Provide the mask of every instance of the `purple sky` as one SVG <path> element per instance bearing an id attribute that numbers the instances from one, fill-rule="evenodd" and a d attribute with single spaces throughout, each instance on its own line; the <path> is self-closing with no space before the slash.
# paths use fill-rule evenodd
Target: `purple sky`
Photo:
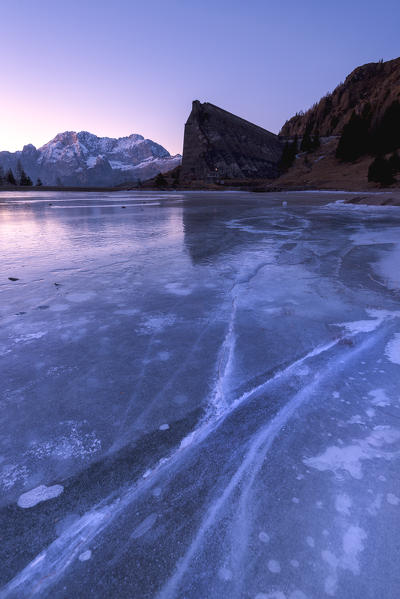
<path id="1" fill-rule="evenodd" d="M 192 99 L 211 102 L 277 133 L 285 120 L 301 109 L 306 109 L 328 91 L 332 90 L 352 69 L 363 63 L 394 58 L 400 55 L 400 0 L 305 1 L 233 0 L 141 0 L 2 0 L 0 45 L 2 60 L 0 106 L 0 149 L 15 150 L 30 142 L 39 147 L 63 130 L 87 130 L 98 135 L 121 136 L 136 132 L 161 143 L 172 153 L 181 152 L 184 124 L 191 108 Z"/>

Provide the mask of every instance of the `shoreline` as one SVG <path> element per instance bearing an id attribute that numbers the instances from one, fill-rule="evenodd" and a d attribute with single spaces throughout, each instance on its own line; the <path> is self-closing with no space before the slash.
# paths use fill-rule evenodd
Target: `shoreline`
<path id="1" fill-rule="evenodd" d="M 253 189 L 240 187 L 207 188 L 182 188 L 178 187 L 161 189 L 153 187 L 129 188 L 101 187 L 68 187 L 46 186 L 5 186 L 0 188 L 0 199 L 2 193 L 17 192 L 27 193 L 32 192 L 67 192 L 86 193 L 151 192 L 198 192 L 202 191 L 219 192 L 246 192 L 259 194 L 264 193 L 321 193 L 348 194 L 352 197 L 343 200 L 342 204 L 380 206 L 400 206 L 400 188 L 381 188 L 364 190 L 326 189 L 304 188 L 265 188 L 267 189 L 257 188 Z"/>

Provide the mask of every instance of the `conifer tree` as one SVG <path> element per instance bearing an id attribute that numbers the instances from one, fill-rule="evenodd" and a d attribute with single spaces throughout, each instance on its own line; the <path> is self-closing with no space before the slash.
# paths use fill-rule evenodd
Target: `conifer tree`
<path id="1" fill-rule="evenodd" d="M 36 186 L 42 186 L 43 184 L 40 178 L 38 178 L 36 184 Z"/>
<path id="2" fill-rule="evenodd" d="M 16 177 L 17 183 L 22 184 L 20 183 L 23 172 L 22 164 L 20 158 L 17 162 L 16 169 Z"/>
<path id="3" fill-rule="evenodd" d="M 308 123 L 305 129 L 304 135 L 303 135 L 300 147 L 301 152 L 309 152 L 313 149 L 313 145 L 311 135 L 312 124 Z"/>
<path id="4" fill-rule="evenodd" d="M 155 179 L 155 183 L 156 187 L 160 189 L 162 188 L 166 188 L 168 185 L 167 181 L 164 175 L 160 172 L 156 177 Z"/>
<path id="5" fill-rule="evenodd" d="M 393 171 L 389 161 L 385 159 L 385 157 L 381 155 L 378 155 L 371 164 L 368 171 L 368 181 L 376 182 L 381 184 L 383 186 L 391 185 L 394 181 Z"/>
<path id="6" fill-rule="evenodd" d="M 396 174 L 400 172 L 400 157 L 398 153 L 399 152 L 393 152 L 389 159 L 389 163 L 391 167 L 394 174 Z"/>
<path id="7" fill-rule="evenodd" d="M 369 116 L 361 116 L 353 112 L 349 121 L 343 128 L 342 134 L 340 138 L 336 152 L 336 157 L 341 160 L 347 162 L 352 162 L 370 151 L 369 120 Z"/>
<path id="8" fill-rule="evenodd" d="M 315 150 L 319 148 L 321 144 L 320 141 L 320 137 L 318 132 L 316 132 L 312 138 L 312 142 L 311 140 L 312 145 L 312 149 Z"/>
<path id="9" fill-rule="evenodd" d="M 179 186 L 180 178 L 180 167 L 177 167 L 175 170 L 172 183 L 174 187 L 178 187 Z"/>
<path id="10" fill-rule="evenodd" d="M 17 184 L 12 170 L 11 168 L 7 170 L 6 177 L 6 183 L 10 185 L 15 185 Z"/>
<path id="11" fill-rule="evenodd" d="M 20 174 L 19 183 L 20 186 L 32 186 L 32 181 L 28 175 L 27 175 L 22 167 L 22 165 L 19 170 L 20 170 Z"/>
<path id="12" fill-rule="evenodd" d="M 290 168 L 293 164 L 296 158 L 298 151 L 298 136 L 296 135 L 292 142 L 286 141 L 283 149 L 282 154 L 279 165 L 280 170 L 284 172 Z"/>
<path id="13" fill-rule="evenodd" d="M 5 183 L 5 176 L 4 171 L 2 166 L 0 164 L 0 186 L 4 185 Z"/>
<path id="14" fill-rule="evenodd" d="M 392 152 L 400 148 L 400 102 L 396 99 L 385 111 L 382 118 L 375 128 L 372 134 L 372 149 L 374 154 L 385 154 L 389 152 Z"/>

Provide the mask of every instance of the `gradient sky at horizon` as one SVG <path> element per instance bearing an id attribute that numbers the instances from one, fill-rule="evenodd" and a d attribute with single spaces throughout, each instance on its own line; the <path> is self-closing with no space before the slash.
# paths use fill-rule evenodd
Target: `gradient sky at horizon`
<path id="1" fill-rule="evenodd" d="M 209 101 L 277 133 L 287 118 L 311 105 L 340 82 L 359 64 L 395 58 L 400 55 L 400 2 L 392 0 L 378 2 L 355 0 L 319 1 L 205 0 L 198 2 L 178 0 L 159 1 L 110 0 L 3 0 L 1 4 L 2 29 L 0 39 L 2 60 L 0 107 L 0 150 L 16 151 L 28 142 L 40 147 L 62 130 L 86 130 L 101 136 L 119 137 L 133 133 L 139 133 L 162 144 L 173 154 L 182 151 L 183 130 L 193 99 Z"/>

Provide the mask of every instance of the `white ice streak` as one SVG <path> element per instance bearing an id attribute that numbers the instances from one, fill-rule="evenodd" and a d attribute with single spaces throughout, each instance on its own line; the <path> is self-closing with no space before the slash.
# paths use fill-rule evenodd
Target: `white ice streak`
<path id="1" fill-rule="evenodd" d="M 185 554 L 179 561 L 175 571 L 158 594 L 156 599 L 170 599 L 176 596 L 180 583 L 192 560 L 199 552 L 205 536 L 209 529 L 212 528 L 217 519 L 220 512 L 239 484 L 245 487 L 242 494 L 250 487 L 256 474 L 261 468 L 269 450 L 285 425 L 302 405 L 311 399 L 322 381 L 331 374 L 332 370 L 343 363 L 343 355 L 334 360 L 324 369 L 317 372 L 311 382 L 292 397 L 281 409 L 272 420 L 255 435 L 249 444 L 249 448 L 241 464 L 225 487 L 221 495 L 212 502 L 191 544 Z M 370 337 L 347 355 L 346 362 L 350 360 L 374 344 L 376 338 Z M 244 485 L 243 480 L 247 476 L 249 481 Z M 231 408 L 230 413 L 235 407 L 235 403 Z M 334 345 L 338 342 L 334 342 L 328 346 Z"/>
<path id="2" fill-rule="evenodd" d="M 217 417 L 221 416 L 226 410 L 228 406 L 228 393 L 227 382 L 230 378 L 233 368 L 233 362 L 235 346 L 235 340 L 234 325 L 237 308 L 236 298 L 232 299 L 232 309 L 227 332 L 220 350 L 217 362 L 217 378 L 213 394 L 211 400 L 212 409 Z"/>
<path id="3" fill-rule="evenodd" d="M 24 588 L 30 596 L 40 595 L 60 578 L 67 567 L 82 553 L 82 545 L 87 544 L 107 525 L 109 514 L 109 507 L 101 510 L 92 510 L 77 520 L 69 527 L 53 542 L 12 579 L 2 590 L 2 599 L 11 596 L 24 596 Z"/>
<path id="4" fill-rule="evenodd" d="M 132 540 L 133 539 L 137 539 L 143 536 L 144 535 L 152 528 L 156 521 L 158 517 L 156 513 L 152 513 L 141 522 L 134 530 L 131 535 Z"/>
<path id="5" fill-rule="evenodd" d="M 339 339 L 317 347 L 263 383 L 250 390 L 234 401 L 220 418 L 207 420 L 200 424 L 198 429 L 189 434 L 189 443 L 182 442 L 180 446 L 168 459 L 153 469 L 149 478 L 134 483 L 124 495 L 109 505 L 101 508 L 93 508 L 72 525 L 43 552 L 14 577 L 3 590 L 4 599 L 16 590 L 28 589 L 32 596 L 55 583 L 82 550 L 82 542 L 88 543 L 100 534 L 121 512 L 144 492 L 153 486 L 158 476 L 176 464 L 187 451 L 191 451 L 217 429 L 229 415 L 245 402 L 265 389 L 270 384 L 291 375 L 300 365 L 310 358 L 320 355 L 338 344 Z M 266 454 L 284 425 L 302 404 L 309 399 L 323 377 L 321 370 L 311 383 L 294 396 L 278 413 L 253 439 L 244 460 L 218 500 L 212 504 L 187 552 L 179 562 L 175 572 L 158 595 L 159 599 L 172 596 L 189 564 L 198 549 L 205 533 L 213 524 L 220 510 L 251 466 L 256 460 L 256 469 L 261 468 Z M 375 338 L 369 338 L 347 354 L 347 361 L 375 343 Z M 324 376 L 329 375 L 334 367 L 343 365 L 343 360 L 339 359 L 324 370 Z"/>

